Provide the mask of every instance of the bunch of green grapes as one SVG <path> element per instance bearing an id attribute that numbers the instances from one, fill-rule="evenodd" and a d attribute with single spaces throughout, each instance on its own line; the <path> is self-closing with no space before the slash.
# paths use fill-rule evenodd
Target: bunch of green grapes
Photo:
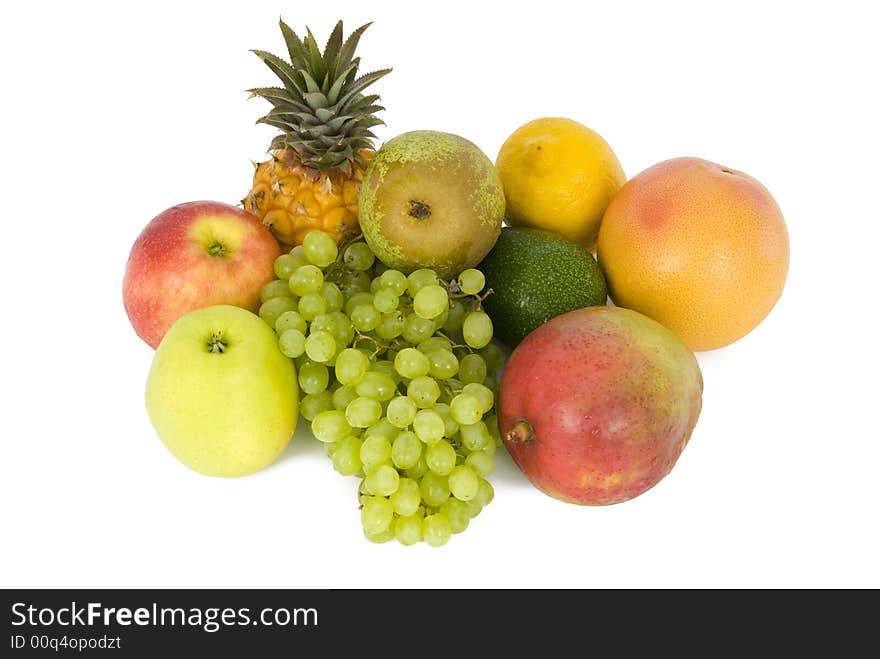
<path id="1" fill-rule="evenodd" d="M 408 274 L 384 266 L 361 239 L 339 247 L 327 233 L 316 230 L 307 234 L 302 244 L 275 260 L 276 279 L 263 287 L 259 315 L 276 331 L 281 352 L 295 361 L 301 390 L 300 412 L 317 439 L 323 442 L 337 472 L 361 478 L 358 492 L 364 535 L 374 543 L 396 539 L 407 546 L 422 540 L 435 547 L 445 544 L 453 533 L 461 532 L 493 497 L 493 488 L 487 479 L 494 469 L 494 451 L 500 445 L 495 405 L 498 372 L 505 358 L 502 349 L 494 342 L 492 321 L 481 307 L 487 285 L 481 271 L 469 268 L 448 283 L 430 269 L 420 269 Z"/>

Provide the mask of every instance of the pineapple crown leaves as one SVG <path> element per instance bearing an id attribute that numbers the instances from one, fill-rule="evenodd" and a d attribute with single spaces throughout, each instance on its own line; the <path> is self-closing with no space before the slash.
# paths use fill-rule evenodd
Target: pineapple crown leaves
<path id="1" fill-rule="evenodd" d="M 370 128 L 385 123 L 374 115 L 385 108 L 377 103 L 379 95 L 363 94 L 364 90 L 392 69 L 382 69 L 358 76 L 360 58 L 354 55 L 361 36 L 371 23 L 362 25 L 343 40 L 343 22 L 338 20 L 322 53 L 310 29 L 306 27 L 307 35 L 303 40 L 282 20 L 278 20 L 289 56 L 289 61 L 263 50 L 252 50 L 280 80 L 282 87 L 265 87 L 250 89 L 250 97 L 262 97 L 274 107 L 256 121 L 282 130 L 273 140 L 269 149 L 293 151 L 304 168 L 322 172 L 339 171 L 350 173 L 355 166 L 362 164 L 360 149 L 370 148 L 375 135 Z"/>

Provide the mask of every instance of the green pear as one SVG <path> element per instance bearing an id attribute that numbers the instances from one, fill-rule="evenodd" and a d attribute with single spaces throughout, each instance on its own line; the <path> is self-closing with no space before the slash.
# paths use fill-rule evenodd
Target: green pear
<path id="1" fill-rule="evenodd" d="M 146 386 L 146 406 L 149 417 L 164 446 L 182 463 L 201 474 L 220 477 L 235 477 L 251 474 L 271 464 L 287 446 L 295 430 L 298 418 L 298 383 L 294 363 L 279 351 L 276 334 L 258 316 L 244 309 L 227 305 L 215 305 L 189 312 L 178 319 L 167 332 L 154 355 Z"/>
<path id="2" fill-rule="evenodd" d="M 365 240 L 379 259 L 388 266 L 409 273 L 418 268 L 433 268 L 442 278 L 453 278 L 466 269 L 476 266 L 490 250 L 498 238 L 505 212 L 505 199 L 500 178 L 491 160 L 474 144 L 461 136 L 437 131 L 423 130 L 403 133 L 383 144 L 366 169 L 359 193 L 359 221 Z"/>

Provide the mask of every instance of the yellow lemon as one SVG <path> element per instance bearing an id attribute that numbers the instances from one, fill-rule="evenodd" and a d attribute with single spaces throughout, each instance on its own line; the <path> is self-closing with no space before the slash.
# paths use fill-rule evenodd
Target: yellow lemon
<path id="1" fill-rule="evenodd" d="M 567 118 L 539 118 L 520 127 L 502 144 L 496 162 L 506 199 L 508 224 L 515 226 L 526 226 L 555 232 L 579 243 L 590 250 L 594 249 L 603 213 L 613 197 L 626 181 L 626 176 L 614 152 L 601 136 L 586 126 Z"/>

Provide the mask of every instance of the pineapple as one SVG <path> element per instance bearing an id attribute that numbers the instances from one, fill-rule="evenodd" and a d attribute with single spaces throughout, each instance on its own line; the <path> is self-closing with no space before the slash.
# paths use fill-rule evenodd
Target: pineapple
<path id="1" fill-rule="evenodd" d="M 360 57 L 353 57 L 356 47 L 369 22 L 356 30 L 343 42 L 343 21 L 337 23 L 322 54 L 311 31 L 307 28 L 307 36 L 302 40 L 281 20 L 280 25 L 290 58 L 290 62 L 264 51 L 253 51 L 280 79 L 284 86 L 250 89 L 251 97 L 263 97 L 274 107 L 257 121 L 282 130 L 271 142 L 269 160 L 256 164 L 252 188 L 242 203 L 245 210 L 257 216 L 274 234 L 283 246 L 297 246 L 311 229 L 323 229 L 340 242 L 358 233 L 358 191 L 366 165 L 374 153 L 372 127 L 385 123 L 374 115 L 384 108 L 376 104 L 380 96 L 362 94 L 363 90 L 392 69 L 384 69 L 357 76 Z"/>

